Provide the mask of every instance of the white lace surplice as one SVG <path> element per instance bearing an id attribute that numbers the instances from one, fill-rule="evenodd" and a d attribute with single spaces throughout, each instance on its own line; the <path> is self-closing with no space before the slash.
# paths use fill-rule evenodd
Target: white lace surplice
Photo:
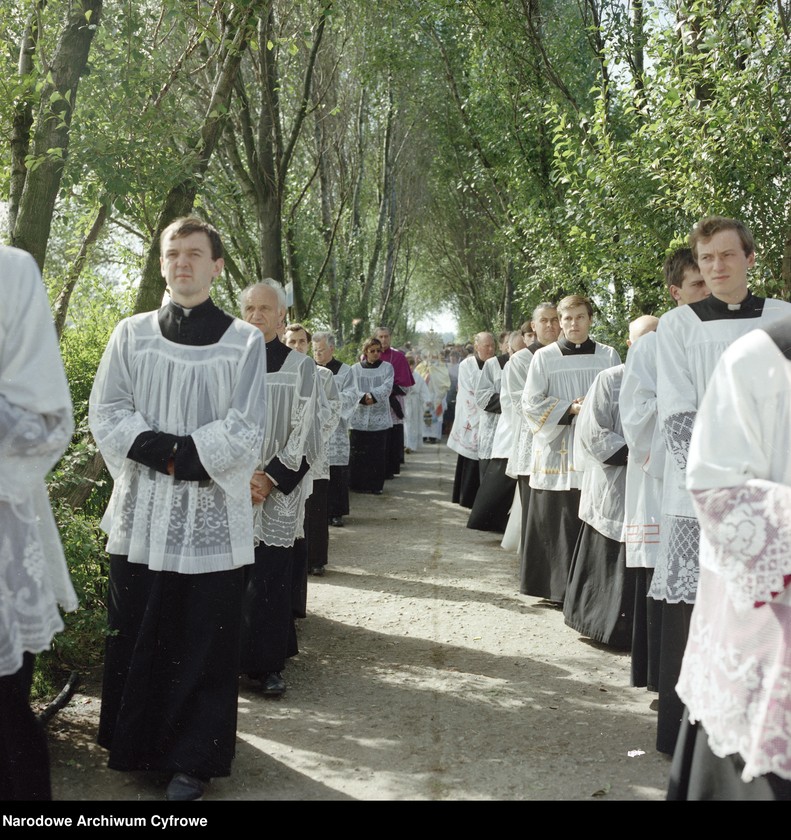
<path id="1" fill-rule="evenodd" d="M 755 330 L 727 350 L 714 374 L 699 411 L 689 452 L 687 478 L 701 526 L 700 581 L 677 690 L 693 721 L 699 721 L 707 733 L 711 750 L 721 757 L 739 752 L 745 762 L 743 781 L 771 772 L 791 781 L 791 590 L 787 583 L 791 569 L 791 366 L 765 331 Z"/>
<path id="2" fill-rule="evenodd" d="M 420 375 L 426 382 L 433 402 L 431 422 L 426 424 L 422 434 L 426 437 L 438 440 L 442 439 L 443 416 L 447 406 L 447 394 L 451 384 L 448 368 L 445 362 L 431 356 L 426 360 L 419 363 L 415 369 L 415 375 Z"/>
<path id="3" fill-rule="evenodd" d="M 404 438 L 405 448 L 414 452 L 422 448 L 424 434 L 427 430 L 424 418 L 426 411 L 431 412 L 432 406 L 431 394 L 424 379 L 415 369 L 413 373 L 415 383 L 408 391 L 405 399 Z"/>
<path id="4" fill-rule="evenodd" d="M 513 449 L 515 410 L 513 402 L 505 397 L 504 391 L 506 384 L 506 375 L 511 363 L 510 358 L 502 369 L 499 383 L 500 405 L 501 411 L 497 424 L 492 445 L 491 458 L 496 459 L 503 459 L 507 461 L 510 457 Z"/>
<path id="5" fill-rule="evenodd" d="M 657 330 L 657 404 L 660 426 L 666 446 L 662 509 L 661 545 L 650 589 L 651 597 L 674 603 L 681 602 L 694 603 L 698 580 L 699 526 L 690 496 L 685 485 L 688 450 L 697 411 L 715 367 L 726 348 L 738 338 L 790 312 L 791 306 L 787 302 L 766 299 L 761 317 L 754 318 L 727 318 L 702 321 L 691 307 L 681 306 L 664 314 L 660 319 Z"/>
<path id="6" fill-rule="evenodd" d="M 389 395 L 393 388 L 394 370 L 392 365 L 387 362 L 382 362 L 378 367 L 364 368 L 359 362 L 353 366 L 355 379 L 359 393 L 359 397 L 350 421 L 350 427 L 355 430 L 362 431 L 382 431 L 392 427 L 393 423 L 389 402 Z M 361 404 L 359 400 L 365 393 L 370 393 L 376 402 L 369 406 Z"/>
<path id="7" fill-rule="evenodd" d="M 317 366 L 311 358 L 292 350 L 286 357 L 279 371 L 267 372 L 267 404 L 266 433 L 258 461 L 259 468 L 263 469 L 275 457 L 291 471 L 298 471 L 304 457 L 311 466 L 318 459 L 321 446 L 320 423 L 316 422 L 319 406 Z M 256 545 L 262 542 L 267 545 L 285 547 L 293 545 L 296 538 L 303 533 L 305 502 L 311 488 L 311 482 L 307 475 L 288 493 L 275 486 L 263 504 L 254 506 L 254 531 Z"/>
<path id="8" fill-rule="evenodd" d="M 486 360 L 480 372 L 475 393 L 475 400 L 478 406 L 479 412 L 478 441 L 478 460 L 485 460 L 492 458 L 492 450 L 497 427 L 501 417 L 501 412 L 493 412 L 485 410 L 492 397 L 499 395 L 502 376 L 502 370 L 499 360 L 496 356 Z"/>
<path id="9" fill-rule="evenodd" d="M 348 465 L 350 449 L 349 432 L 349 422 L 360 396 L 355 380 L 353 368 L 343 362 L 335 376 L 336 385 L 341 399 L 341 406 L 337 425 L 330 439 L 329 450 L 329 462 L 331 466 L 339 466 Z"/>
<path id="10" fill-rule="evenodd" d="M 532 351 L 524 347 L 513 355 L 504 369 L 501 387 L 501 403 L 511 405 L 513 413 L 512 449 L 506 468 L 506 474 L 513 478 L 529 475 L 532 456 L 532 431 L 529 423 L 525 421 L 522 405 L 522 398 L 529 368 L 533 355 Z"/>
<path id="11" fill-rule="evenodd" d="M 69 612 L 78 606 L 46 490 L 45 477 L 65 450 L 73 432 L 72 406 L 46 292 L 34 259 L 24 251 L 0 247 L 0 276 L 4 298 L 0 310 L 0 677 L 16 673 L 22 665 L 24 652 L 38 653 L 49 648 L 53 635 L 64 628 L 57 604 Z"/>
<path id="12" fill-rule="evenodd" d="M 625 538 L 627 567 L 654 568 L 659 554 L 660 539 L 662 487 L 665 452 L 665 445 L 657 419 L 656 376 L 656 332 L 649 332 L 637 339 L 628 350 L 620 393 L 620 413 L 624 437 L 629 447 L 629 460 L 626 467 L 625 496 Z"/>
<path id="13" fill-rule="evenodd" d="M 597 343 L 593 354 L 562 355 L 560 345 L 552 344 L 542 348 L 536 352 L 530 365 L 522 400 L 524 422 L 529 423 L 533 434 L 530 486 L 534 488 L 559 491 L 580 488 L 582 479 L 582 470 L 577 468 L 574 447 L 575 417 L 569 425 L 560 422 L 567 413 L 574 399 L 585 396 L 598 372 L 621 363 L 617 353 L 612 347 Z"/>
<path id="14" fill-rule="evenodd" d="M 191 346 L 171 342 L 162 336 L 155 311 L 126 318 L 114 330 L 97 371 L 89 406 L 90 427 L 115 483 L 101 526 L 108 535 L 107 551 L 128 557 L 129 562 L 148 565 L 151 569 L 191 574 L 222 571 L 253 562 L 252 507 L 248 482 L 258 461 L 265 419 L 265 346 L 260 332 L 237 318 L 215 345 Z M 148 430 L 193 437 L 200 460 L 212 481 L 180 481 L 125 457 L 138 435 Z"/>
<path id="15" fill-rule="evenodd" d="M 624 542 L 625 467 L 604 463 L 625 446 L 618 402 L 624 366 L 618 365 L 599 373 L 590 388 L 576 422 L 575 438 L 581 462 L 584 468 L 580 495 L 579 518 L 590 525 L 607 538 L 620 542 Z"/>
<path id="16" fill-rule="evenodd" d="M 447 446 L 453 451 L 471 460 L 479 460 L 479 424 L 481 412 L 475 398 L 478 382 L 481 374 L 481 370 L 478 365 L 477 357 L 473 354 L 467 357 L 459 363 L 457 392 L 456 399 L 454 422 L 448 437 Z"/>
<path id="17" fill-rule="evenodd" d="M 321 409 L 318 416 L 321 441 L 317 458 L 311 466 L 310 475 L 312 480 L 329 479 L 330 466 L 329 453 L 330 439 L 338 424 L 341 410 L 341 398 L 335 382 L 336 378 L 328 368 L 317 366 L 317 374 L 319 378 L 319 386 L 318 393 L 321 405 Z"/>

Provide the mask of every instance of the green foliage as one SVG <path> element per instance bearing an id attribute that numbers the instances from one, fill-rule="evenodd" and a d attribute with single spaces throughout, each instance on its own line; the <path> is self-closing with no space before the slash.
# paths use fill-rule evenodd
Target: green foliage
<path id="1" fill-rule="evenodd" d="M 106 606 L 109 564 L 104 548 L 105 539 L 98 527 L 98 522 L 94 517 L 75 510 L 63 503 L 55 503 L 54 510 L 73 585 L 79 601 L 78 609 L 64 616 L 65 629 L 54 637 L 51 649 L 40 654 L 36 661 L 35 691 L 41 696 L 52 694 L 61 688 L 69 672 L 75 670 L 82 672 L 95 668 L 102 663 L 106 633 Z"/>
<path id="2" fill-rule="evenodd" d="M 670 304 L 660 275 L 664 255 L 684 242 L 696 219 L 711 212 L 740 217 L 752 227 L 760 248 L 752 285 L 766 294 L 791 296 L 791 122 L 791 50 L 785 5 L 689 0 L 641 4 L 643 23 L 633 16 L 638 7 L 609 0 L 548 0 L 527 4 L 519 0 L 393 0 L 387 3 L 334 3 L 314 69 L 307 115 L 285 172 L 274 169 L 287 274 L 309 308 L 297 314 L 311 327 L 330 327 L 339 341 L 338 357 L 353 364 L 361 338 L 381 319 L 405 337 L 419 316 L 444 308 L 458 314 L 460 336 L 517 323 L 540 301 L 580 291 L 596 302 L 596 337 L 620 347 L 629 320 L 642 312 L 663 313 Z M 62 347 L 80 430 L 96 366 L 112 326 L 131 309 L 130 294 L 165 194 L 192 170 L 194 144 L 210 100 L 218 55 L 234 4 L 144 0 L 106 6 L 75 105 L 69 149 L 47 254 L 46 279 L 54 302 L 67 282 L 99 206 L 110 208 L 107 226 L 88 258 L 71 301 Z M 263 234 L 270 219 L 250 172 L 269 166 L 262 149 L 281 155 L 292 140 L 312 38 L 324 3 L 274 0 L 269 34 L 261 21 L 244 56 L 225 134 L 197 188 L 196 209 L 219 225 L 233 266 L 214 293 L 219 303 L 234 312 L 237 289 L 262 276 Z M 14 107 L 24 101 L 36 109 L 66 2 L 39 4 L 41 26 L 30 75 L 18 78 L 18 48 L 28 9 L 14 3 L 0 11 L 0 191 L 9 196 Z M 91 456 L 89 435 L 79 432 L 56 477 L 59 493 L 79 479 Z M 101 511 L 109 485 L 97 484 L 82 511 L 87 522 Z M 263 56 L 278 66 L 274 87 L 264 91 Z M 262 145 L 270 104 L 277 119 Z"/>

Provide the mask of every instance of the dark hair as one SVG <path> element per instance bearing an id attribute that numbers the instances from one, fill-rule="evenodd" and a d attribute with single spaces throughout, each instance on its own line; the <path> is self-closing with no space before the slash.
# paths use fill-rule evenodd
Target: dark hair
<path id="1" fill-rule="evenodd" d="M 285 328 L 285 332 L 293 331 L 297 331 L 301 330 L 305 332 L 308 342 L 312 342 L 312 335 L 305 326 L 297 322 L 288 324 Z"/>
<path id="2" fill-rule="evenodd" d="M 667 287 L 675 286 L 681 288 L 683 284 L 684 276 L 685 272 L 691 269 L 697 271 L 698 267 L 693 253 L 690 247 L 682 247 L 671 253 L 666 259 L 663 266 L 664 279 Z"/>
<path id="3" fill-rule="evenodd" d="M 176 239 L 188 236 L 194 233 L 205 233 L 209 239 L 212 259 L 217 260 L 223 257 L 224 251 L 221 238 L 215 227 L 208 222 L 196 216 L 189 216 L 176 219 L 166 226 L 160 235 L 160 251 L 167 236 Z"/>
<path id="4" fill-rule="evenodd" d="M 728 230 L 734 230 L 739 236 L 745 255 L 749 257 L 755 250 L 754 238 L 748 227 L 741 221 L 726 217 L 713 215 L 705 217 L 695 225 L 689 237 L 689 246 L 697 259 L 697 247 L 699 242 L 706 242 L 717 233 Z"/>
<path id="5" fill-rule="evenodd" d="M 364 342 L 362 346 L 361 351 L 363 355 L 367 354 L 367 350 L 372 346 L 377 345 L 381 348 L 383 343 L 378 339 L 374 337 L 370 337 Z"/>

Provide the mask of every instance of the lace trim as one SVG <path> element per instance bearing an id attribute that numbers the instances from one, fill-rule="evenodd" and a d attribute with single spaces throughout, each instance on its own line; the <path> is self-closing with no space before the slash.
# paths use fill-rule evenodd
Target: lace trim
<path id="1" fill-rule="evenodd" d="M 686 602 L 694 603 L 698 585 L 700 529 L 698 521 L 694 519 L 664 515 L 662 519 L 661 531 L 663 543 L 654 573 L 649 593 L 650 597 L 670 603 Z"/>
<path id="2" fill-rule="evenodd" d="M 791 487 L 753 478 L 747 484 L 732 488 L 693 491 L 693 498 L 709 550 L 701 550 L 701 564 L 722 576 L 728 596 L 737 610 L 747 610 L 773 599 L 787 587 L 791 566 L 791 524 L 788 513 L 791 502 Z"/>
<path id="3" fill-rule="evenodd" d="M 696 412 L 683 412 L 670 415 L 665 419 L 663 426 L 664 435 L 668 450 L 675 462 L 679 470 L 683 473 L 686 469 L 688 454 Z"/>
<path id="4" fill-rule="evenodd" d="M 688 709 L 691 721 L 699 721 L 706 731 L 712 751 L 721 757 L 738 753 L 746 762 L 742 776 L 744 782 L 770 772 L 791 780 L 791 694 L 787 688 L 791 683 L 791 669 L 787 660 L 787 649 L 776 616 L 753 610 L 743 622 L 726 606 L 715 580 L 711 592 L 695 608 L 677 690 Z M 708 572 L 704 572 L 706 587 L 711 581 Z"/>
<path id="5" fill-rule="evenodd" d="M 9 506 L 0 504 L 0 677 L 12 674 L 21 668 L 24 651 L 36 653 L 49 648 L 53 636 L 64 628 L 52 587 L 47 563 L 34 521 L 28 522 L 19 519 Z"/>

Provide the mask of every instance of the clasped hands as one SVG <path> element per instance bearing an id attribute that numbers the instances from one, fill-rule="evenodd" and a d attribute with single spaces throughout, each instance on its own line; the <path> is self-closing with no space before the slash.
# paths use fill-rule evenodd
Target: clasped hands
<path id="1" fill-rule="evenodd" d="M 256 470 L 253 475 L 250 481 L 251 497 L 253 505 L 261 504 L 265 501 L 272 489 L 275 485 L 266 473 L 263 471 Z"/>

